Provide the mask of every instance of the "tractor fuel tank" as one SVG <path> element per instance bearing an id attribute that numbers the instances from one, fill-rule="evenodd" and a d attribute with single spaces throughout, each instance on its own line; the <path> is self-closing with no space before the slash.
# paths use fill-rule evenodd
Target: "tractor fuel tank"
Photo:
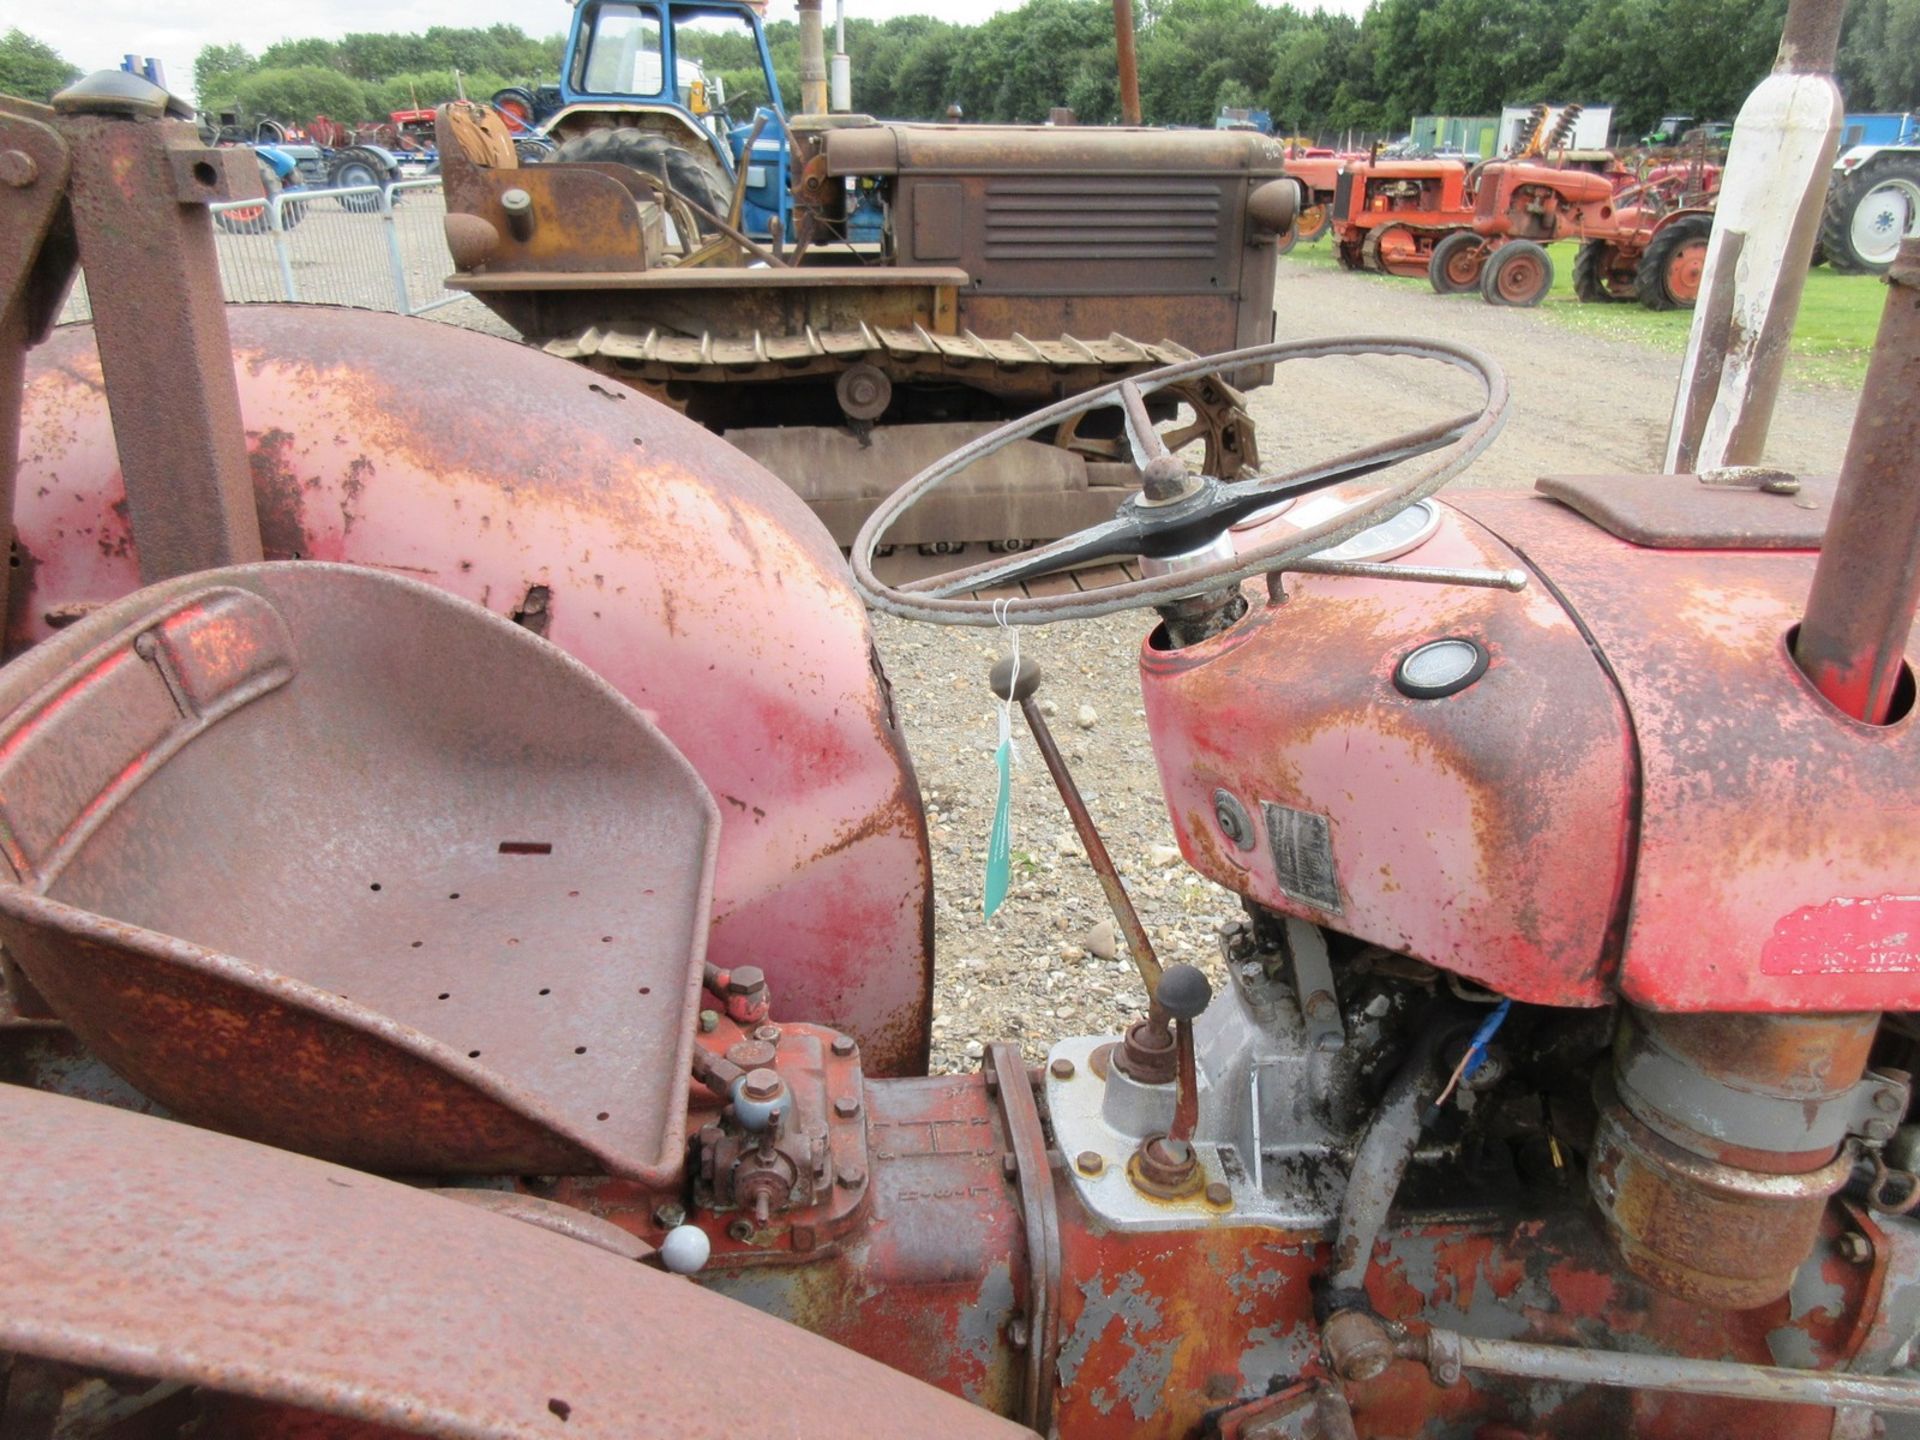
<path id="1" fill-rule="evenodd" d="M 1413 563 L 1528 568 L 1533 582 L 1518 594 L 1344 577 L 1287 576 L 1287 598 L 1198 647 L 1142 650 L 1142 685 L 1168 803 L 1184 855 L 1204 874 L 1260 903 L 1438 965 L 1526 1003 L 1598 1006 L 1617 994 L 1646 1010 L 1867 1011 L 1920 1005 L 1920 899 L 1912 896 L 1920 754 L 1910 714 L 1879 728 L 1845 718 L 1809 686 L 1788 654 L 1789 633 L 1802 612 L 1832 485 L 1806 480 L 1794 496 L 1706 487 L 1685 476 L 1541 482 L 1570 501 L 1490 492 L 1455 496 Z"/>

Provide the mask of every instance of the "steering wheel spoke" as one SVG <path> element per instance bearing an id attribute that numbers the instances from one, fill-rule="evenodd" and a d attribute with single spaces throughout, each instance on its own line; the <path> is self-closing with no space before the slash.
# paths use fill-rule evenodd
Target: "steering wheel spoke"
<path id="1" fill-rule="evenodd" d="M 883 501 L 864 524 L 851 551 L 855 583 L 875 607 L 901 617 L 951 624 L 1045 623 L 1167 603 L 1292 566 L 1375 525 L 1449 482 L 1489 445 L 1504 421 L 1508 395 L 1506 379 L 1492 359 L 1464 346 L 1396 337 L 1360 337 L 1337 340 L 1281 342 L 1175 364 L 1072 397 L 980 437 L 916 475 Z M 1476 377 L 1486 395 L 1482 408 L 1377 442 L 1312 465 L 1237 479 L 1191 475 L 1173 452 L 1198 437 L 1193 424 L 1162 434 L 1152 423 L 1147 396 L 1163 389 L 1178 392 L 1207 377 L 1288 361 L 1332 356 L 1402 357 L 1444 363 Z M 880 583 L 871 570 L 874 551 L 899 515 L 965 467 L 1022 439 L 1058 429 L 1071 434 L 1080 416 L 1116 404 L 1121 411 L 1123 438 L 1142 477 L 1142 493 L 1123 503 L 1113 519 L 1018 555 L 895 587 Z M 1313 524 L 1281 532 L 1245 551 L 1220 553 L 1165 573 L 1081 593 L 995 600 L 968 598 L 969 592 L 1017 584 L 1070 567 L 1126 555 L 1184 555 L 1198 560 L 1235 523 L 1287 498 L 1334 487 L 1401 466 L 1410 467 L 1358 501 Z"/>
<path id="2" fill-rule="evenodd" d="M 1160 435 L 1148 411 L 1144 394 L 1132 379 L 1118 381 L 1118 393 L 1123 413 L 1126 431 L 1130 442 L 1136 467 L 1144 470 L 1150 461 L 1170 454 L 1169 448 Z"/>

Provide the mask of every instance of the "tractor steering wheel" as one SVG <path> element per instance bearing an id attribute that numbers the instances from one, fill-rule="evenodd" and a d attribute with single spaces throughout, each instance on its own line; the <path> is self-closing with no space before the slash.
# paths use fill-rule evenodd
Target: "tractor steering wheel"
<path id="1" fill-rule="evenodd" d="M 1288 567 L 1377 525 L 1442 487 L 1486 449 L 1504 422 L 1509 393 L 1504 375 L 1493 359 L 1462 345 L 1386 337 L 1280 342 L 1192 360 L 1131 377 L 1063 401 L 988 433 L 944 457 L 894 491 L 868 518 L 853 543 L 851 560 L 856 587 L 873 607 L 904 618 L 951 625 L 1043 624 L 1166 604 Z M 1479 410 L 1367 446 L 1305 469 L 1239 478 L 1194 475 L 1170 452 L 1147 413 L 1146 397 L 1171 384 L 1251 366 L 1335 356 L 1394 356 L 1439 361 L 1478 377 L 1486 395 Z M 895 587 L 880 582 L 871 569 L 875 551 L 900 515 L 963 469 L 1015 442 L 1117 400 L 1143 488 L 1120 505 L 1113 519 L 1023 553 Z M 1202 557 L 1234 524 L 1291 497 L 1336 486 L 1422 456 L 1428 462 L 1340 513 L 1240 553 Z M 1119 556 L 1185 557 L 1179 569 L 1078 594 L 998 600 L 960 598 L 969 592 L 1027 581 L 1070 567 Z"/>

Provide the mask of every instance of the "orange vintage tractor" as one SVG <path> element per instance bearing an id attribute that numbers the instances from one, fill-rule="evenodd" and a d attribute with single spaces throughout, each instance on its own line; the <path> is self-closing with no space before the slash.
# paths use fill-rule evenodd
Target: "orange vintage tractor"
<path id="1" fill-rule="evenodd" d="M 1439 240 L 1473 221 L 1465 164 L 1455 160 L 1375 160 L 1347 164 L 1336 177 L 1332 219 L 1337 257 L 1347 270 L 1370 269 L 1407 278 L 1426 274 L 1428 259 Z"/>

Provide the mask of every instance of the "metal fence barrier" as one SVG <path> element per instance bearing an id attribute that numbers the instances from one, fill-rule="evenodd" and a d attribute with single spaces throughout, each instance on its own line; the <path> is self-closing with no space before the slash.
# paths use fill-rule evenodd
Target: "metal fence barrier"
<path id="1" fill-rule="evenodd" d="M 418 316 L 466 298 L 443 285 L 452 267 L 443 236 L 444 198 L 438 176 L 379 185 L 292 190 L 263 201 L 221 202 L 211 206 L 223 292 L 229 303 L 304 302 L 359 307 Z M 64 323 L 92 318 L 83 275 L 76 283 L 61 318 Z"/>

